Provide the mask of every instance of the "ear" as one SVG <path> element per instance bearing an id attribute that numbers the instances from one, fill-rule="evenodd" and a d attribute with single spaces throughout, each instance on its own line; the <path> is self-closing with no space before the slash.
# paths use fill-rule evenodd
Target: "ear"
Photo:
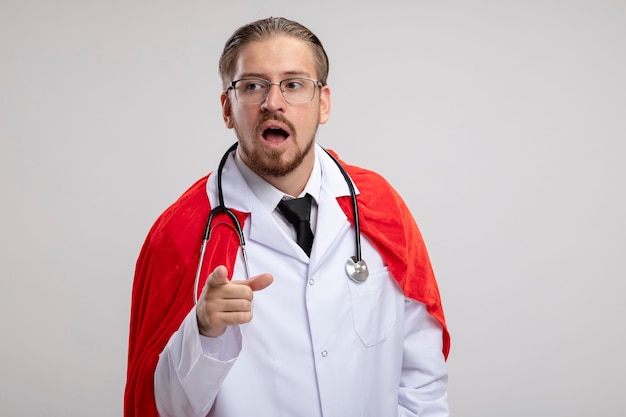
<path id="1" fill-rule="evenodd" d="M 231 101 L 229 96 L 227 92 L 223 92 L 220 96 L 221 103 L 223 116 L 224 121 L 227 128 L 230 129 L 234 128 L 234 124 L 232 116 L 232 110 Z"/>
<path id="2" fill-rule="evenodd" d="M 329 86 L 322 86 L 320 89 L 320 103 L 319 101 L 320 109 L 319 124 L 325 124 L 330 116 L 331 102 L 331 92 Z"/>

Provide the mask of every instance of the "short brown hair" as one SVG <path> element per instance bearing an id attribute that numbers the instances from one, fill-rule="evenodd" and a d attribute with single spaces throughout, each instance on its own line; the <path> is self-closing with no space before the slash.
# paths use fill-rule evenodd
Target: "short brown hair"
<path id="1" fill-rule="evenodd" d="M 285 35 L 294 37 L 302 40 L 306 42 L 311 46 L 316 66 L 318 80 L 326 86 L 329 68 L 329 60 L 321 42 L 316 35 L 307 28 L 297 22 L 280 17 L 271 17 L 250 23 L 239 28 L 233 34 L 227 41 L 219 61 L 219 71 L 222 81 L 224 90 L 226 89 L 233 71 L 235 63 L 241 49 L 249 42 L 265 40 L 272 36 L 279 35 Z"/>

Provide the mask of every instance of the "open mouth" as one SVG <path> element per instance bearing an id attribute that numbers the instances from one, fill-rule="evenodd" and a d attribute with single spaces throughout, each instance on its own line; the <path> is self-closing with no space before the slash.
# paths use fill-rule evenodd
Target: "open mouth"
<path id="1" fill-rule="evenodd" d="M 262 137 L 267 141 L 273 143 L 277 143 L 282 142 L 289 137 L 289 133 L 283 129 L 275 126 L 271 126 L 262 131 Z"/>

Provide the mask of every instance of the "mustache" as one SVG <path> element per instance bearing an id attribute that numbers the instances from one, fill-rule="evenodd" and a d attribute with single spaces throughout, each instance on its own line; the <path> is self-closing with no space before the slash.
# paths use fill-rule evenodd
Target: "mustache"
<path id="1" fill-rule="evenodd" d="M 286 118 L 282 115 L 278 113 L 265 113 L 261 118 L 256 125 L 255 129 L 256 133 L 260 133 L 260 126 L 264 123 L 270 120 L 277 121 L 282 123 L 286 125 L 290 130 L 291 134 L 295 136 L 296 132 L 295 126 Z"/>

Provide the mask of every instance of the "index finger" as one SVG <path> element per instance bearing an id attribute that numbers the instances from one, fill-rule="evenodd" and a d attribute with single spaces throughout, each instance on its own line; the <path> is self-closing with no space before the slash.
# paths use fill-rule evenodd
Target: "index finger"
<path id="1" fill-rule="evenodd" d="M 212 272 L 207 279 L 207 284 L 211 287 L 215 287 L 227 284 L 230 282 L 228 278 L 228 272 L 226 266 L 221 265 L 217 267 Z"/>

